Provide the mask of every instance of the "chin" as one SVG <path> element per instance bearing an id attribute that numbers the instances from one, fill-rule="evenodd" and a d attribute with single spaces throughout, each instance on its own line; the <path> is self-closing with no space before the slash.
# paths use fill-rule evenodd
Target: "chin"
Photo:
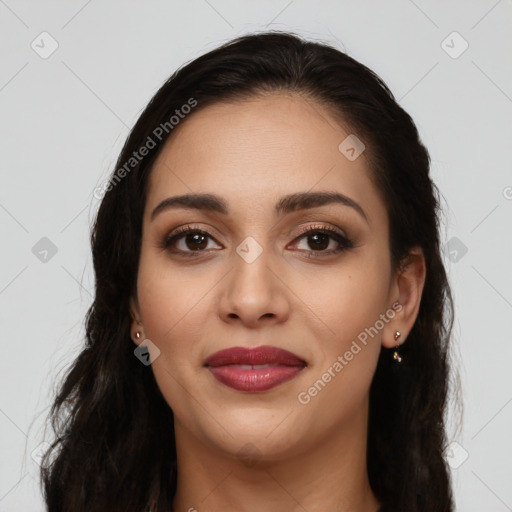
<path id="1" fill-rule="evenodd" d="M 210 420 L 201 434 L 208 438 L 208 444 L 212 444 L 223 451 L 242 460 L 262 459 L 260 461 L 273 461 L 285 458 L 296 452 L 298 446 L 302 446 L 304 442 L 298 429 L 296 420 L 289 421 L 291 416 L 283 421 L 285 416 L 281 415 L 257 413 L 252 414 L 241 410 L 238 414 L 230 415 L 229 419 L 225 416 L 216 418 L 222 425 L 226 425 L 227 432 L 221 427 L 211 430 L 213 425 Z"/>

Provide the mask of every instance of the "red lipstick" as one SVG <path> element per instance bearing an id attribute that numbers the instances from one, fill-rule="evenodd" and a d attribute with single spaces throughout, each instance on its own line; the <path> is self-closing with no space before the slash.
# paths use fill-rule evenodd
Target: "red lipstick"
<path id="1" fill-rule="evenodd" d="M 306 362 L 291 352 L 271 346 L 261 346 L 254 348 L 234 347 L 217 352 L 208 357 L 204 364 L 218 381 L 236 390 L 250 392 L 260 392 L 268 390 L 293 378 L 306 366 Z"/>

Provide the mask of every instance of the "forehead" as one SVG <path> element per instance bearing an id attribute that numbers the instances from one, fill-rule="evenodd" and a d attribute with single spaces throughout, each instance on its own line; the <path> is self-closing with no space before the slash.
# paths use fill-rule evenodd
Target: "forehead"
<path id="1" fill-rule="evenodd" d="M 370 177 L 370 172 L 364 151 L 357 159 L 349 159 L 342 150 L 346 140 L 354 135 L 348 126 L 342 126 L 329 109 L 312 99 L 292 93 L 274 93 L 241 101 L 217 103 L 193 113 L 175 129 L 158 156 L 150 176 L 147 205 L 149 209 L 168 196 L 190 193 L 211 193 L 226 197 L 228 202 L 235 201 L 239 205 L 256 205 L 268 201 L 274 205 L 276 198 L 291 193 L 320 190 L 338 191 L 374 210 L 376 215 L 386 215 L 385 208 Z"/>

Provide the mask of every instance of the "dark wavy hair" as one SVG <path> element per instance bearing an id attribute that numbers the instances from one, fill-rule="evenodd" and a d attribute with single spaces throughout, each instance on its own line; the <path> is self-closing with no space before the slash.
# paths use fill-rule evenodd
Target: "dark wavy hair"
<path id="1" fill-rule="evenodd" d="M 193 113 L 217 102 L 241 100 L 278 91 L 300 94 L 305 100 L 327 106 L 342 126 L 347 126 L 364 141 L 371 175 L 386 205 L 390 224 L 389 244 L 393 270 L 401 268 L 412 246 L 422 247 L 426 263 L 426 279 L 416 322 L 401 350 L 402 364 L 393 364 L 390 349 L 382 348 L 370 391 L 367 462 L 370 485 L 385 510 L 396 512 L 452 512 L 454 507 L 449 468 L 444 456 L 446 448 L 446 412 L 449 386 L 449 343 L 453 322 L 453 301 L 440 250 L 440 193 L 429 176 L 430 158 L 411 117 L 401 108 L 384 82 L 371 70 L 327 43 L 308 41 L 292 33 L 273 31 L 248 35 L 234 39 L 184 65 L 172 75 L 154 95 L 129 134 L 103 195 L 92 230 L 91 240 L 95 279 L 95 296 L 86 317 L 86 344 L 68 369 L 59 386 L 48 417 L 55 437 L 45 454 L 41 468 L 41 484 L 48 512 L 170 511 L 177 481 L 176 453 L 172 411 L 159 390 L 150 366 L 144 366 L 134 355 L 134 345 L 130 335 L 129 297 L 135 296 L 148 177 L 158 153 L 172 133 L 171 116 L 188 110 L 182 106 L 196 102 Z M 153 146 L 143 157 L 134 155 L 151 140 Z"/>

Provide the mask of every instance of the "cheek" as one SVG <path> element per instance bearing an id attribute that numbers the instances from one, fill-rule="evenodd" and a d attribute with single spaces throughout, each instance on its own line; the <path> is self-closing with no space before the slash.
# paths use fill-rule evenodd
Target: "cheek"
<path id="1" fill-rule="evenodd" d="M 194 424 L 187 392 L 194 377 L 190 373 L 191 363 L 197 360 L 199 365 L 200 354 L 194 341 L 200 336 L 202 325 L 201 320 L 206 314 L 207 301 L 201 299 L 207 291 L 210 280 L 191 278 L 190 273 L 173 270 L 170 264 L 157 258 L 150 259 L 142 257 L 138 277 L 138 298 L 146 336 L 159 348 L 159 356 L 151 363 L 151 369 L 162 395 L 177 417 L 186 422 Z"/>
<path id="2" fill-rule="evenodd" d="M 340 421 L 340 415 L 349 417 L 357 413 L 368 392 L 376 367 L 381 348 L 382 323 L 379 316 L 387 310 L 388 275 L 387 262 L 373 256 L 358 255 L 344 260 L 338 270 L 323 274 L 319 271 L 314 279 L 309 278 L 302 281 L 304 294 L 307 284 L 315 283 L 314 287 L 309 286 L 308 305 L 322 321 L 324 335 L 317 336 L 317 344 L 316 363 L 312 368 L 303 391 L 301 404 L 308 401 L 305 414 L 312 419 L 312 429 L 317 421 L 335 424 Z"/>
<path id="3" fill-rule="evenodd" d="M 355 267 L 348 270 L 330 274 L 329 278 L 316 280 L 316 285 L 310 295 L 308 304 L 318 315 L 326 327 L 323 331 L 329 334 L 312 339 L 318 346 L 315 363 L 305 384 L 299 391 L 301 395 L 296 397 L 302 409 L 300 413 L 302 420 L 308 418 L 305 424 L 313 436 L 318 432 L 339 426 L 340 421 L 350 421 L 355 415 L 364 413 L 365 409 L 362 405 L 367 398 L 372 379 L 376 368 L 381 347 L 381 330 L 374 330 L 381 314 L 385 311 L 386 287 L 382 272 L 375 268 L 364 266 L 364 271 Z"/>
<path id="4" fill-rule="evenodd" d="M 386 262 L 370 255 L 354 253 L 328 270 L 324 268 L 318 268 L 303 274 L 297 279 L 294 288 L 307 306 L 323 324 L 323 330 L 331 341 L 335 341 L 338 349 L 357 336 L 360 332 L 374 324 L 379 317 L 387 308 L 388 280 L 389 275 Z M 330 342 L 327 346 L 334 346 Z"/>
<path id="5" fill-rule="evenodd" d="M 165 260 L 165 256 L 159 254 L 158 258 L 142 257 L 138 277 L 138 294 L 142 317 L 147 337 L 169 349 L 175 344 L 170 341 L 182 338 L 184 334 L 182 330 L 199 329 L 202 323 L 198 318 L 204 318 L 208 311 L 209 303 L 207 299 L 207 294 L 214 286 L 218 279 L 206 270 L 198 268 L 180 269 Z M 194 332 L 188 332 L 192 337 Z"/>
<path id="6" fill-rule="evenodd" d="M 155 262 L 146 266 L 142 260 L 139 272 L 139 303 L 146 336 L 158 347 L 160 353 L 151 366 L 156 382 L 166 401 L 178 417 L 185 421 L 191 414 L 190 402 L 186 391 L 191 390 L 194 379 L 193 369 L 202 364 L 200 346 L 196 341 L 201 339 L 204 321 L 211 313 L 208 309 L 207 293 L 214 283 L 213 279 L 193 277 L 188 273 L 171 270 L 168 265 L 160 266 Z"/>

